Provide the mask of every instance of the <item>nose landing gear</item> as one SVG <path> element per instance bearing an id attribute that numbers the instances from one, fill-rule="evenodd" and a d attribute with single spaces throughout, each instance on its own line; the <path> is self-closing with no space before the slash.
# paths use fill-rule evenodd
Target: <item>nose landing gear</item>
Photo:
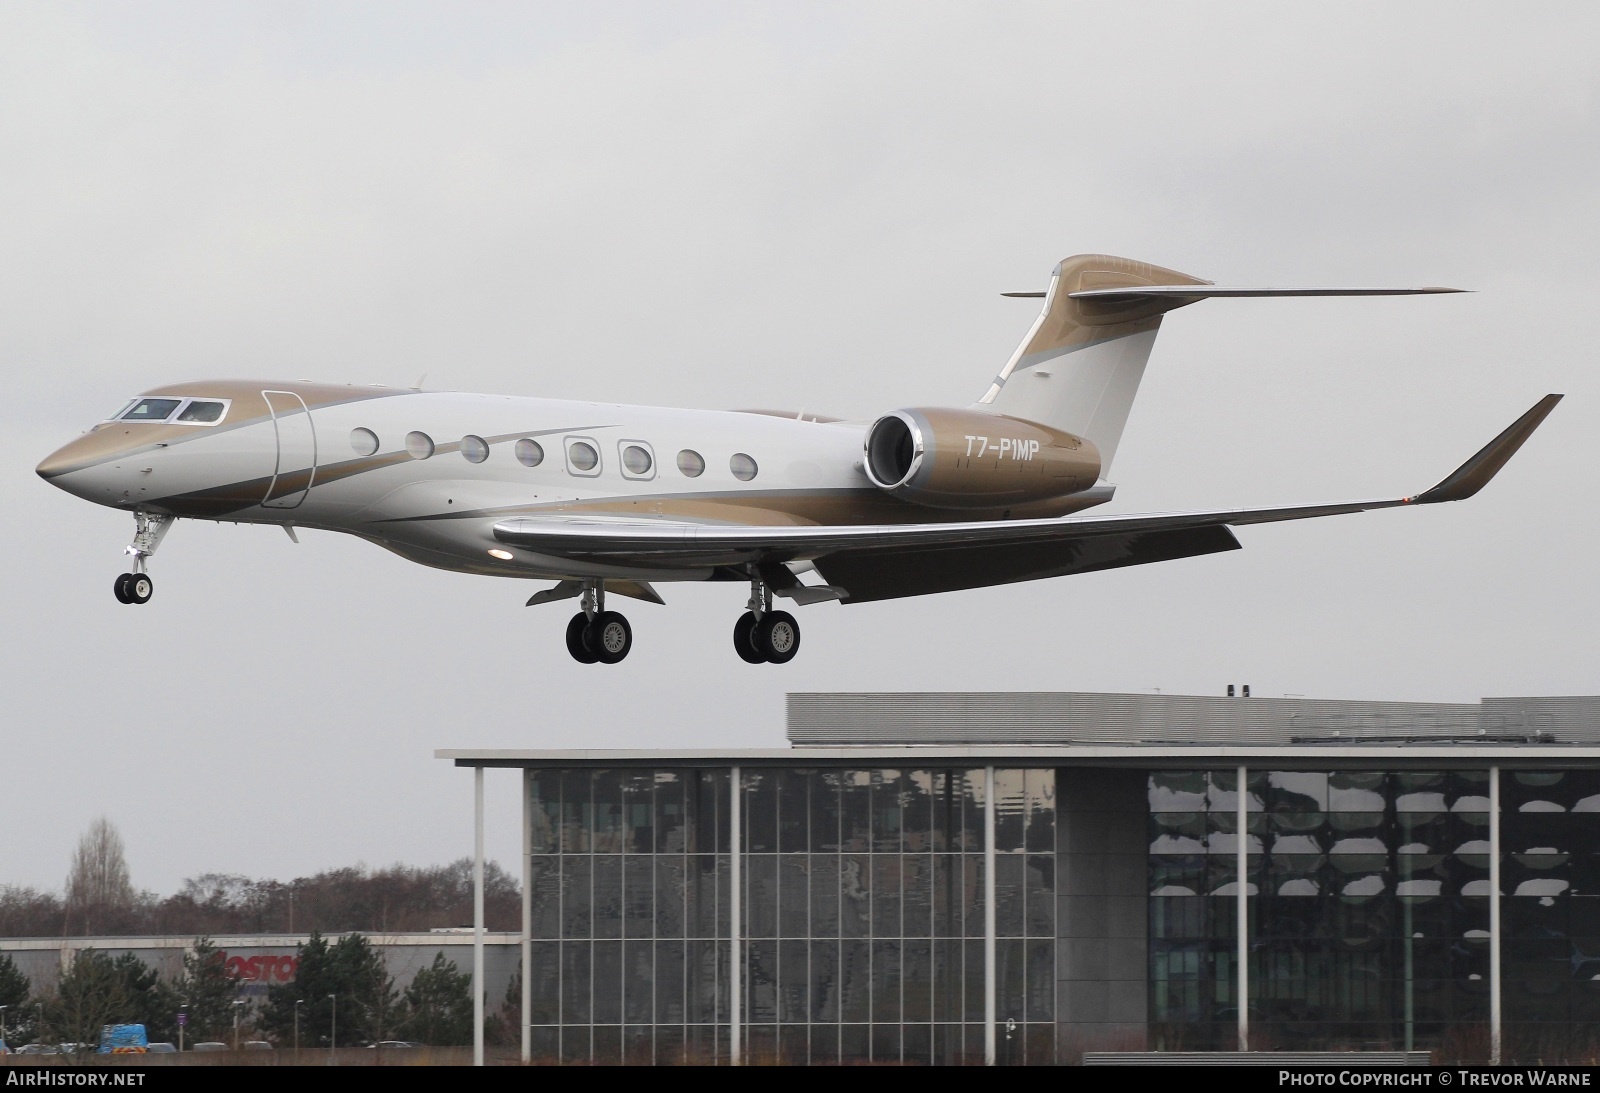
<path id="1" fill-rule="evenodd" d="M 747 663 L 787 663 L 797 654 L 800 641 L 798 622 L 787 612 L 771 610 L 771 589 L 760 578 L 753 578 L 748 609 L 737 621 L 734 630 L 734 643 L 737 654 Z"/>
<path id="2" fill-rule="evenodd" d="M 624 659 L 632 648 L 631 626 L 621 613 L 604 609 L 604 582 L 599 580 L 585 583 L 581 601 L 583 609 L 570 620 L 565 634 L 568 652 L 577 662 L 615 664 Z"/>
<path id="3" fill-rule="evenodd" d="M 135 512 L 136 530 L 132 543 L 125 549 L 125 554 L 133 558 L 132 571 L 119 576 L 114 585 L 114 594 L 119 602 L 131 604 L 145 604 L 153 594 L 153 581 L 146 571 L 146 560 L 153 555 L 173 522 L 174 517 Z"/>

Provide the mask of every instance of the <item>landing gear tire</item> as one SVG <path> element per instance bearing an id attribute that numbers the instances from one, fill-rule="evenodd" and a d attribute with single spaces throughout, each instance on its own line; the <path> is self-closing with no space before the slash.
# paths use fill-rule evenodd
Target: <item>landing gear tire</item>
<path id="1" fill-rule="evenodd" d="M 128 604 L 133 602 L 129 592 L 128 587 L 133 578 L 133 574 L 125 573 L 117 576 L 114 587 L 114 593 L 117 600 L 122 603 Z"/>
<path id="2" fill-rule="evenodd" d="M 153 595 L 153 581 L 148 574 L 132 574 L 126 586 L 130 602 L 137 604 L 147 603 Z"/>
<path id="3" fill-rule="evenodd" d="M 764 663 L 767 658 L 756 646 L 754 640 L 754 632 L 758 625 L 758 621 L 753 613 L 747 612 L 736 621 L 733 639 L 736 651 L 743 661 L 753 664 Z"/>
<path id="4" fill-rule="evenodd" d="M 605 611 L 599 613 L 583 632 L 582 640 L 584 645 L 600 663 L 614 664 L 624 660 L 631 648 L 631 626 L 622 614 L 612 611 Z"/>
<path id="5" fill-rule="evenodd" d="M 766 661 L 776 664 L 788 663 L 797 654 L 800 642 L 800 632 L 797 622 L 792 615 L 782 611 L 769 611 L 756 623 L 752 635 L 752 643 Z"/>
<path id="6" fill-rule="evenodd" d="M 587 664 L 594 663 L 599 659 L 597 655 L 590 651 L 584 640 L 585 632 L 589 625 L 589 620 L 586 614 L 579 612 L 569 622 L 566 632 L 566 642 L 569 653 L 577 662 Z"/>

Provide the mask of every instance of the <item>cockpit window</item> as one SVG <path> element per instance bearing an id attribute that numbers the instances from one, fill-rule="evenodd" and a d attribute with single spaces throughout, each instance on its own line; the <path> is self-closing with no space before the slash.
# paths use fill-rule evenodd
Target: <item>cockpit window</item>
<path id="1" fill-rule="evenodd" d="M 121 415 L 120 420 L 129 421 L 159 422 L 167 419 L 179 405 L 181 399 L 145 398 L 137 401 L 131 408 Z"/>
<path id="2" fill-rule="evenodd" d="M 122 417 L 129 409 L 133 407 L 138 400 L 136 399 L 129 399 L 115 412 L 104 420 L 111 421 L 116 420 Z"/>
<path id="3" fill-rule="evenodd" d="M 215 401 L 199 400 L 192 400 L 175 419 L 180 422 L 206 424 L 215 423 L 221 419 L 226 408 L 224 403 Z"/>

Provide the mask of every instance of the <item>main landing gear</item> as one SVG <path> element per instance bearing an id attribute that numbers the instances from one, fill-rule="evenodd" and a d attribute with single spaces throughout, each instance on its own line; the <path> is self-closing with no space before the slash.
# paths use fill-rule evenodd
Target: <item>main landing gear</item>
<path id="1" fill-rule="evenodd" d="M 799 649 L 800 633 L 797 621 L 789 613 L 772 609 L 770 588 L 760 578 L 753 578 L 748 609 L 736 623 L 733 636 L 736 653 L 747 663 L 766 663 L 783 664 L 793 659 Z"/>
<path id="2" fill-rule="evenodd" d="M 145 604 L 153 596 L 153 581 L 146 571 L 146 559 L 152 556 L 173 522 L 172 516 L 159 516 L 135 512 L 136 530 L 132 543 L 125 549 L 125 554 L 133 558 L 132 571 L 119 575 L 114 584 L 114 594 L 119 602 L 127 604 Z"/>
<path id="3" fill-rule="evenodd" d="M 631 626 L 621 613 L 604 609 L 604 585 L 602 581 L 585 582 L 581 601 L 583 609 L 570 620 L 566 632 L 566 643 L 570 655 L 580 663 L 597 663 L 614 664 L 623 660 L 632 648 Z"/>

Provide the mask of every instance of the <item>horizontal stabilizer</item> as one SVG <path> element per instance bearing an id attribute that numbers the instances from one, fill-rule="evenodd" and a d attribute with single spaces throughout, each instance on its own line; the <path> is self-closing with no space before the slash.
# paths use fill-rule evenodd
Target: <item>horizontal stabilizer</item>
<path id="1" fill-rule="evenodd" d="M 1348 287 L 1314 288 L 1225 287 L 1210 285 L 1157 285 L 1085 289 L 1069 292 L 1068 297 L 1072 299 L 1102 300 L 1109 302 L 1129 302 L 1141 299 L 1162 299 L 1179 298 L 1189 300 L 1213 298 L 1288 297 L 1388 296 L 1463 293 L 1471 290 L 1435 286 L 1403 288 Z"/>

